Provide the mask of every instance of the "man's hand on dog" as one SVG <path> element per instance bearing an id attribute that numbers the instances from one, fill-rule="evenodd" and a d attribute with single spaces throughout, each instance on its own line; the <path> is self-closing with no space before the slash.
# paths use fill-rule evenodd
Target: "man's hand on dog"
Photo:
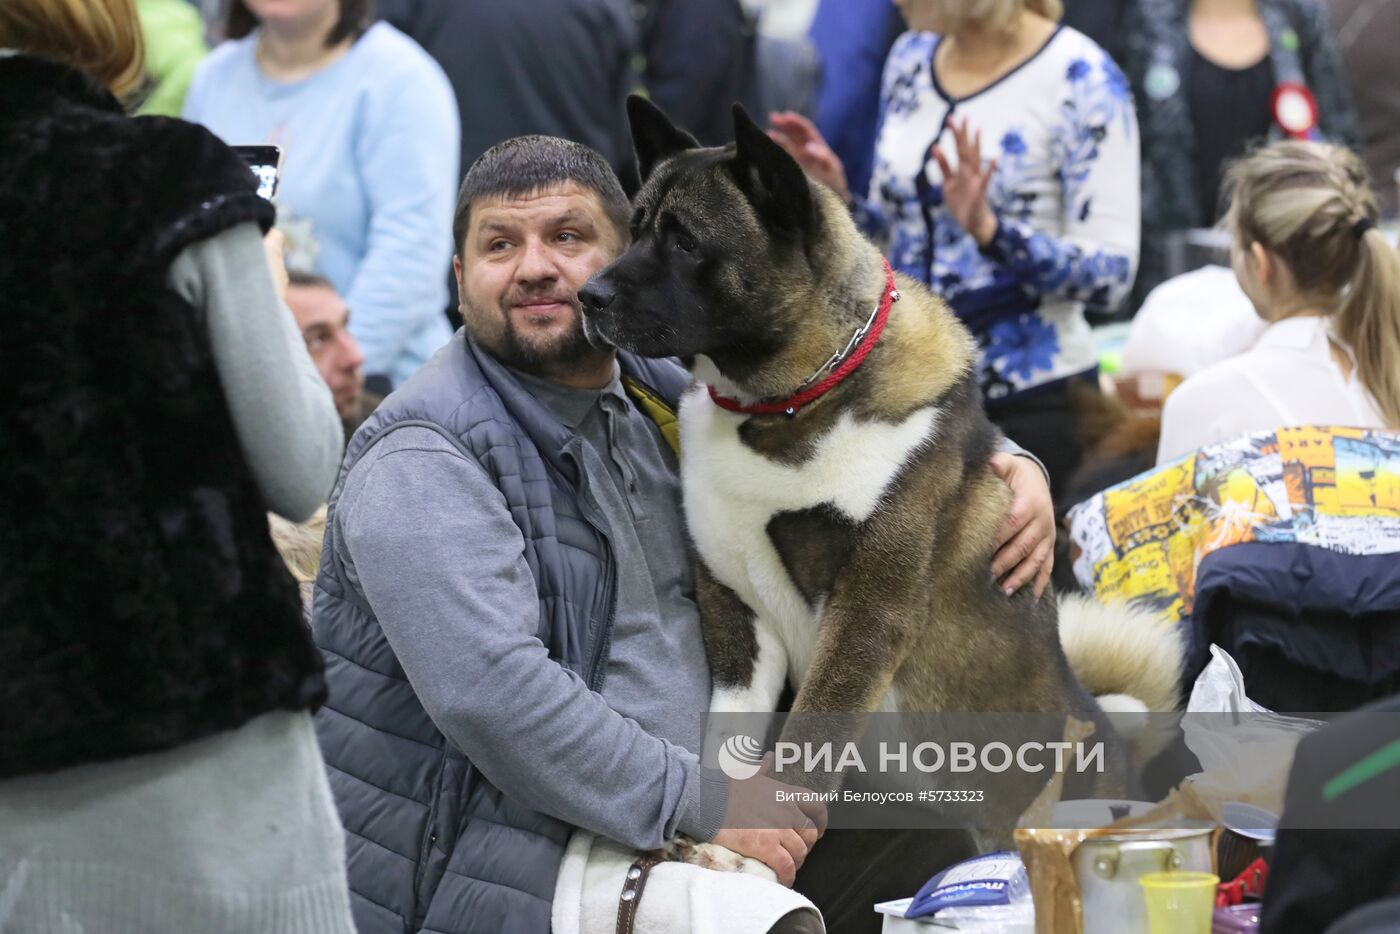
<path id="1" fill-rule="evenodd" d="M 992 573 L 1008 597 L 1014 594 L 1033 579 L 1035 597 L 1039 599 L 1048 585 L 1053 565 L 1055 530 L 1052 499 L 1047 481 L 1039 465 L 1027 457 L 999 452 L 992 457 L 991 467 L 1013 492 L 1013 503 L 998 534 L 998 550 L 993 559 Z"/>
<path id="2" fill-rule="evenodd" d="M 780 801 L 778 793 L 804 790 L 773 779 L 769 773 L 771 753 L 765 758 L 763 770 L 757 775 L 744 781 L 729 779 L 728 798 L 722 828 L 710 842 L 764 863 L 774 871 L 783 885 L 792 887 L 797 872 L 814 844 L 825 831 L 827 823 L 826 804 L 814 801 Z"/>

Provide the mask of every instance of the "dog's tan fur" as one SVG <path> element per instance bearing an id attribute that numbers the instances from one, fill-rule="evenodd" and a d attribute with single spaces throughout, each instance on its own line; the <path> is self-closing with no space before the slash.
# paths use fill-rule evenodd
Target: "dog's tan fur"
<path id="1" fill-rule="evenodd" d="M 1114 730 L 1076 679 L 1057 634 L 1054 600 L 1037 601 L 1027 588 L 1007 599 L 988 572 L 1011 493 L 989 466 L 996 434 L 983 413 L 973 374 L 976 344 L 944 302 L 914 280 L 899 277 L 900 293 L 883 334 L 861 366 L 837 388 L 794 415 L 755 415 L 737 422 L 697 394 L 682 407 L 682 427 L 714 423 L 735 437 L 736 454 L 801 473 L 843 429 L 882 438 L 927 418 L 929 434 L 906 448 L 869 512 L 851 513 L 817 497 L 809 508 L 763 507 L 764 492 L 743 489 L 742 469 L 706 466 L 703 451 L 682 448 L 687 510 L 701 559 L 696 589 L 717 691 L 750 686 L 760 651 L 755 630 L 766 610 L 723 530 L 705 534 L 714 514 L 754 496 L 754 511 L 735 532 L 756 548 L 766 539 L 816 618 L 809 666 L 798 672 L 793 713 L 861 713 L 877 710 L 892 691 L 902 711 L 1040 712 L 1094 718 L 1111 739 Z M 698 378 L 743 401 L 788 398 L 864 323 L 886 289 L 881 253 L 860 235 L 840 199 L 805 177 L 749 120 L 736 116 L 737 148 L 700 151 L 647 105 L 633 105 L 634 133 L 647 181 L 637 200 L 638 241 L 598 278 L 609 297 L 584 306 L 590 331 L 632 351 L 687 355 Z M 1154 709 L 1171 709 L 1179 658 L 1129 616 L 1118 634 L 1103 626 L 1074 631 L 1074 656 L 1098 691 L 1135 696 Z M 1120 770 L 1100 781 L 1100 792 L 1124 793 L 1128 779 Z"/>

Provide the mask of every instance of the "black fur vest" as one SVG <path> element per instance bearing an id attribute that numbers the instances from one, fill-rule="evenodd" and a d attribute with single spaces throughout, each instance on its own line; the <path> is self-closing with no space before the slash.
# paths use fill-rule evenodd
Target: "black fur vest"
<path id="1" fill-rule="evenodd" d="M 106 89 L 66 66 L 24 55 L 0 57 L 0 372 L 8 387 L 0 396 L 0 778 L 172 748 L 277 709 L 313 708 L 325 698 L 321 659 L 301 619 L 297 589 L 270 541 L 263 503 L 237 441 L 213 363 L 204 319 L 165 284 L 171 261 L 183 248 L 240 222 L 272 223 L 271 206 L 257 196 L 252 175 L 235 154 L 202 127 L 163 118 L 128 119 Z"/>

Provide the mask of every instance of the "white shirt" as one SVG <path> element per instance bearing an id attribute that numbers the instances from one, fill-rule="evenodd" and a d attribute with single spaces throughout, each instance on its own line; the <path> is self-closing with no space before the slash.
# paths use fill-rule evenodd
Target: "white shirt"
<path id="1" fill-rule="evenodd" d="M 1314 425 L 1387 428 L 1374 398 L 1360 381 L 1353 362 L 1350 377 L 1344 377 L 1331 352 L 1329 337 L 1340 346 L 1325 317 L 1296 317 L 1270 324 L 1250 351 L 1217 363 L 1189 378 L 1167 398 L 1163 413 L 1157 464 L 1173 460 L 1204 445 L 1256 431 L 1264 431 L 1283 426 Z"/>
<path id="2" fill-rule="evenodd" d="M 1125 374 L 1174 374 L 1185 379 L 1221 361 L 1246 352 L 1257 343 L 1267 326 L 1239 285 L 1233 270 L 1217 265 L 1209 265 L 1172 278 L 1153 288 L 1132 320 L 1130 332 L 1122 352 L 1121 372 Z"/>

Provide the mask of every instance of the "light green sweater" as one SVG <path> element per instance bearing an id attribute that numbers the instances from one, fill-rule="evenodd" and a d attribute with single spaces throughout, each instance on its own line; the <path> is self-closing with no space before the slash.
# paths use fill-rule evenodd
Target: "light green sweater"
<path id="1" fill-rule="evenodd" d="M 204 35 L 204 25 L 197 9 L 185 0 L 136 0 L 145 45 L 146 71 L 155 86 L 136 112 L 141 115 L 180 116 L 186 94 L 196 69 L 208 51 Z"/>

